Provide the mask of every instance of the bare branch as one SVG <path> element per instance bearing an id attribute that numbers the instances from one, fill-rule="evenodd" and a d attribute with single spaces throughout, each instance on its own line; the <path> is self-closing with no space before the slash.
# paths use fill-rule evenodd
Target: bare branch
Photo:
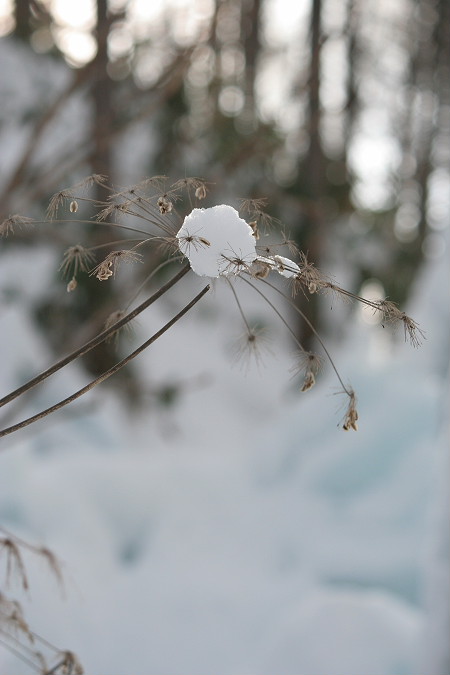
<path id="1" fill-rule="evenodd" d="M 97 378 L 84 387 L 65 399 L 37 414 L 21 422 L 0 431 L 0 438 L 15 432 L 37 421 L 62 408 L 77 399 L 114 374 L 137 356 L 160 337 L 198 302 L 206 293 L 211 288 L 207 284 L 198 295 L 189 303 L 157 332 L 133 352 L 125 358 L 103 373 Z M 117 323 L 112 329 L 117 330 Z"/>

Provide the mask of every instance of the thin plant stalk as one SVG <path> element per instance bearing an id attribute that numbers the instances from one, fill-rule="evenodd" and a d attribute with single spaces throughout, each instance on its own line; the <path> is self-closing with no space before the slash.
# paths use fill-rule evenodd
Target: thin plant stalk
<path id="1" fill-rule="evenodd" d="M 290 302 L 291 305 L 307 324 L 317 339 L 324 351 L 345 393 L 351 397 L 351 393 L 344 383 L 339 373 L 329 352 L 317 331 L 304 313 L 294 303 Z M 248 280 L 241 276 L 240 278 L 264 298 L 281 319 L 285 325 L 286 325 L 296 341 L 299 344 L 292 330 L 273 304 L 261 291 Z M 259 281 L 261 281 L 280 294 L 289 302 L 289 300 L 284 293 L 275 286 L 266 280 L 262 279 Z M 302 352 L 306 353 L 306 350 L 300 345 Z"/>
<path id="2" fill-rule="evenodd" d="M 119 329 L 128 323 L 153 303 L 180 280 L 190 269 L 190 265 L 185 265 L 176 275 L 151 296 L 137 307 L 107 329 L 103 331 L 74 351 L 12 392 L 0 400 L 0 407 L 4 406 L 43 381 L 79 357 L 82 356 L 104 341 Z"/>
<path id="3" fill-rule="evenodd" d="M 142 352 L 160 337 L 198 302 L 211 288 L 207 285 L 179 312 L 157 332 L 130 354 L 82 388 L 70 396 L 54 405 L 18 423 L 0 431 L 0 438 L 15 432 L 57 411 L 74 401 L 117 372 Z M 117 323 L 114 328 L 117 329 Z"/>
<path id="4" fill-rule="evenodd" d="M 252 331 L 242 308 L 242 307 L 232 283 L 231 282 L 226 276 L 225 278 L 234 296 L 237 305 L 241 316 L 249 334 L 251 334 Z"/>

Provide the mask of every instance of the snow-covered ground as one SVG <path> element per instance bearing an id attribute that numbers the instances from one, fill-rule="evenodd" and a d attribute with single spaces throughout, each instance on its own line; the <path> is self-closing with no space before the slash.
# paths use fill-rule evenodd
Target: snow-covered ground
<path id="1" fill-rule="evenodd" d="M 242 370 L 231 366 L 232 339 L 241 332 L 238 311 L 225 284 L 218 280 L 213 293 L 138 360 L 152 383 L 172 378 L 187 383 L 186 393 L 172 413 L 151 406 L 129 418 L 117 398 L 101 387 L 70 409 L 0 442 L 0 524 L 29 541 L 46 544 L 63 562 L 65 587 L 63 595 L 42 561 L 26 558 L 31 590 L 25 598 L 13 584 L 8 594 L 21 598 L 30 626 L 53 643 L 76 652 L 88 673 L 219 673 L 363 675 L 448 674 L 448 646 L 448 417 L 449 296 L 448 261 L 443 257 L 427 265 L 417 282 L 409 313 L 422 325 L 428 338 L 418 351 L 404 344 L 400 333 L 393 340 L 384 329 L 355 320 L 343 345 L 331 347 L 339 368 L 359 394 L 360 431 L 346 433 L 337 427 L 341 416 L 332 370 L 328 367 L 316 387 L 305 395 L 295 391 L 290 372 L 292 348 L 283 330 L 243 287 L 238 292 L 252 319 L 265 321 L 272 339 L 271 352 L 264 357 L 265 367 Z M 32 251 L 34 284 L 25 283 L 31 264 L 25 252 L 2 259 L 0 282 L 3 289 L 11 278 L 23 281 L 20 307 L 4 298 L 1 307 L 0 353 L 8 355 L 0 374 L 1 393 L 6 392 L 23 377 L 47 364 L 50 358 L 27 318 L 32 297 L 54 272 L 51 256 Z M 136 338 L 142 341 L 202 286 L 201 279 L 191 278 L 139 321 Z M 19 415 L 41 408 L 82 385 L 76 367 L 43 388 Z M 25 672 L 25 666 L 0 649 L 0 671 L 12 675 Z"/>

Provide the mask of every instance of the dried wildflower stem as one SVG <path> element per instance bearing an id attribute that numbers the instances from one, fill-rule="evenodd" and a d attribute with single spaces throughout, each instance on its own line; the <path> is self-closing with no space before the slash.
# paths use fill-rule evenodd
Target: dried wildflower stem
<path id="1" fill-rule="evenodd" d="M 147 236 L 150 235 L 148 231 L 119 223 L 101 220 L 96 220 L 96 221 L 85 219 L 67 219 L 57 218 L 51 222 L 59 224 L 84 225 L 96 225 L 114 227 L 112 228 L 127 230 L 136 233 L 143 234 Z M 30 220 L 30 224 L 35 225 L 49 225 L 49 220 Z"/>
<path id="2" fill-rule="evenodd" d="M 148 241 L 148 239 L 140 239 L 135 238 L 131 239 L 123 239 L 117 240 L 94 246 L 88 248 L 89 252 L 96 251 L 105 248 L 111 247 L 120 244 L 138 242 L 133 248 L 135 248 L 139 245 L 144 243 Z"/>
<path id="3" fill-rule="evenodd" d="M 242 307 L 232 283 L 231 282 L 226 276 L 225 278 L 233 294 L 240 313 L 244 323 L 247 329 L 248 334 L 252 334 L 252 331 L 244 313 Z"/>
<path id="4" fill-rule="evenodd" d="M 329 352 L 317 331 L 306 315 L 293 303 L 287 297 L 283 292 L 274 285 L 267 281 L 268 280 L 261 279 L 261 281 L 280 294 L 288 302 L 307 324 L 310 329 L 320 344 L 326 355 L 345 393 L 351 398 L 352 393 L 344 383 L 339 373 Z M 280 316 L 279 312 L 275 307 L 258 288 L 257 288 L 246 279 L 242 277 L 240 277 L 264 298 L 274 310 Z M 300 345 L 301 350 L 306 354 L 309 353 Z M 287 325 L 284 319 L 281 317 L 286 326 Z M 292 335 L 293 331 L 288 327 Z"/>
<path id="5" fill-rule="evenodd" d="M 37 660 L 33 661 L 22 653 L 19 649 L 17 649 L 11 645 L 5 640 L 0 637 L 0 644 L 4 647 L 11 653 L 18 658 L 31 667 L 35 670 L 42 672 L 42 663 Z M 11 640 L 20 645 L 20 649 L 28 652 L 34 653 L 8 632 L 1 630 L 0 632 L 9 640 Z"/>
<path id="6" fill-rule="evenodd" d="M 240 279 L 249 285 L 252 289 L 258 293 L 277 315 L 288 330 L 302 353 L 304 354 L 308 354 L 308 352 L 301 344 L 294 332 L 285 319 L 279 311 L 275 306 L 267 297 L 267 296 L 243 276 L 239 276 Z M 267 284 L 270 286 L 272 284 Z"/>
<path id="7" fill-rule="evenodd" d="M 9 631 L 1 627 L 0 633 L 4 635 L 9 641 L 13 643 L 31 657 L 36 657 L 36 651 L 22 642 L 18 637 Z M 42 662 L 34 662 L 26 656 L 15 649 L 14 646 L 11 650 L 11 644 L 9 647 L 2 642 L 10 651 L 23 660 L 34 667 L 34 668 L 38 667 L 37 664 L 39 664 L 39 670 L 41 670 L 42 666 Z"/>
<path id="8" fill-rule="evenodd" d="M 211 286 L 207 285 L 179 312 L 157 332 L 130 354 L 87 385 L 70 396 L 63 400 L 39 413 L 16 424 L 0 431 L 0 438 L 17 431 L 59 410 L 74 401 L 117 372 L 142 352 L 160 337 L 173 325 L 187 313 L 209 290 Z M 112 327 L 116 330 L 120 321 Z"/>
<path id="9" fill-rule="evenodd" d="M 132 297 L 127 301 L 125 308 L 125 312 L 128 308 L 134 302 L 141 292 L 145 286 L 159 271 L 170 264 L 174 262 L 178 262 L 182 260 L 182 256 L 178 256 L 180 257 L 171 258 L 161 263 L 150 272 L 136 289 Z"/>
<path id="10" fill-rule="evenodd" d="M 27 382 L 0 400 L 0 408 L 29 390 L 77 358 L 83 355 L 94 348 L 99 344 L 104 341 L 120 328 L 128 323 L 153 303 L 180 280 L 190 270 L 190 266 L 186 265 L 170 280 L 156 292 L 132 311 L 109 328 L 103 331 L 76 350 Z"/>

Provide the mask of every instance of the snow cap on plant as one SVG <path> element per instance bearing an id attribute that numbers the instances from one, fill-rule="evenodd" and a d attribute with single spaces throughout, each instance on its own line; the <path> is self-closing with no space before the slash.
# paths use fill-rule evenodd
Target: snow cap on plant
<path id="1" fill-rule="evenodd" d="M 255 241 L 252 229 L 239 215 L 235 209 L 228 205 L 219 205 L 204 209 L 194 208 L 185 218 L 182 226 L 176 236 L 180 250 L 189 260 L 192 270 L 199 276 L 213 277 L 226 276 L 238 273 L 251 266 L 257 257 Z"/>
<path id="2" fill-rule="evenodd" d="M 280 242 L 262 245 L 257 231 L 275 220 L 263 211 L 266 199 L 242 200 L 240 210 L 248 214 L 248 224 L 232 206 L 222 204 L 208 208 L 192 208 L 193 199 L 204 199 L 207 192 L 205 180 L 197 178 L 183 178 L 167 187 L 165 176 L 155 176 L 125 190 L 113 193 L 102 202 L 76 194 L 95 184 L 105 185 L 104 176 L 95 175 L 83 180 L 74 187 L 57 193 L 51 198 L 48 217 L 52 220 L 67 201 L 70 212 L 74 213 L 79 200 L 92 203 L 97 210 L 96 223 L 116 229 L 118 224 L 110 219 L 126 216 L 137 218 L 145 224 L 136 228 L 128 224 L 119 226 L 137 234 L 139 239 L 123 239 L 123 243 L 133 241 L 133 247 L 110 251 L 102 261 L 89 271 L 95 251 L 106 246 L 121 245 L 121 240 L 89 247 L 78 244 L 67 247 L 59 270 L 70 279 L 67 288 L 69 292 L 76 288 L 78 273 L 87 272 L 101 281 L 113 278 L 120 263 L 144 263 L 146 246 L 156 242 L 176 246 L 176 255 L 151 269 L 137 286 L 127 308 L 135 301 L 144 287 L 164 265 L 180 258 L 179 253 L 189 261 L 170 281 L 134 309 L 113 312 L 105 330 L 53 366 L 1 399 L 0 406 L 10 402 L 55 372 L 115 334 L 186 275 L 190 269 L 199 276 L 224 279 L 231 291 L 245 328 L 242 353 L 260 360 L 260 334 L 246 316 L 235 286 L 244 283 L 266 303 L 285 326 L 300 352 L 295 372 L 302 375 L 301 392 L 308 391 L 314 386 L 321 359 L 303 346 L 278 305 L 261 288 L 280 295 L 307 325 L 333 368 L 341 386 L 341 390 L 348 398 L 348 405 L 342 425 L 345 430 L 355 430 L 359 427 L 355 395 L 352 388 L 346 385 L 319 334 L 300 306 L 287 297 L 278 284 L 274 284 L 267 278 L 273 273 L 280 275 L 291 284 L 293 295 L 300 289 L 306 294 L 331 292 L 343 298 L 358 301 L 380 314 L 383 321 L 403 325 L 405 336 L 415 348 L 425 336 L 417 323 L 403 312 L 390 299 L 374 300 L 362 297 L 340 287 L 320 272 L 301 250 L 283 234 Z M 210 289 L 209 283 L 170 321 L 138 348 L 73 395 L 37 414 L 0 431 L 0 438 L 21 429 L 70 403 L 122 368 L 162 335 L 194 306 Z M 0 234 L 11 234 L 15 226 L 30 221 L 19 216 L 12 216 L 0 224 Z M 286 249 L 292 252 L 297 262 L 278 253 Z M 90 220 L 72 221 L 91 224 Z M 193 209 L 186 215 L 185 206 Z"/>

